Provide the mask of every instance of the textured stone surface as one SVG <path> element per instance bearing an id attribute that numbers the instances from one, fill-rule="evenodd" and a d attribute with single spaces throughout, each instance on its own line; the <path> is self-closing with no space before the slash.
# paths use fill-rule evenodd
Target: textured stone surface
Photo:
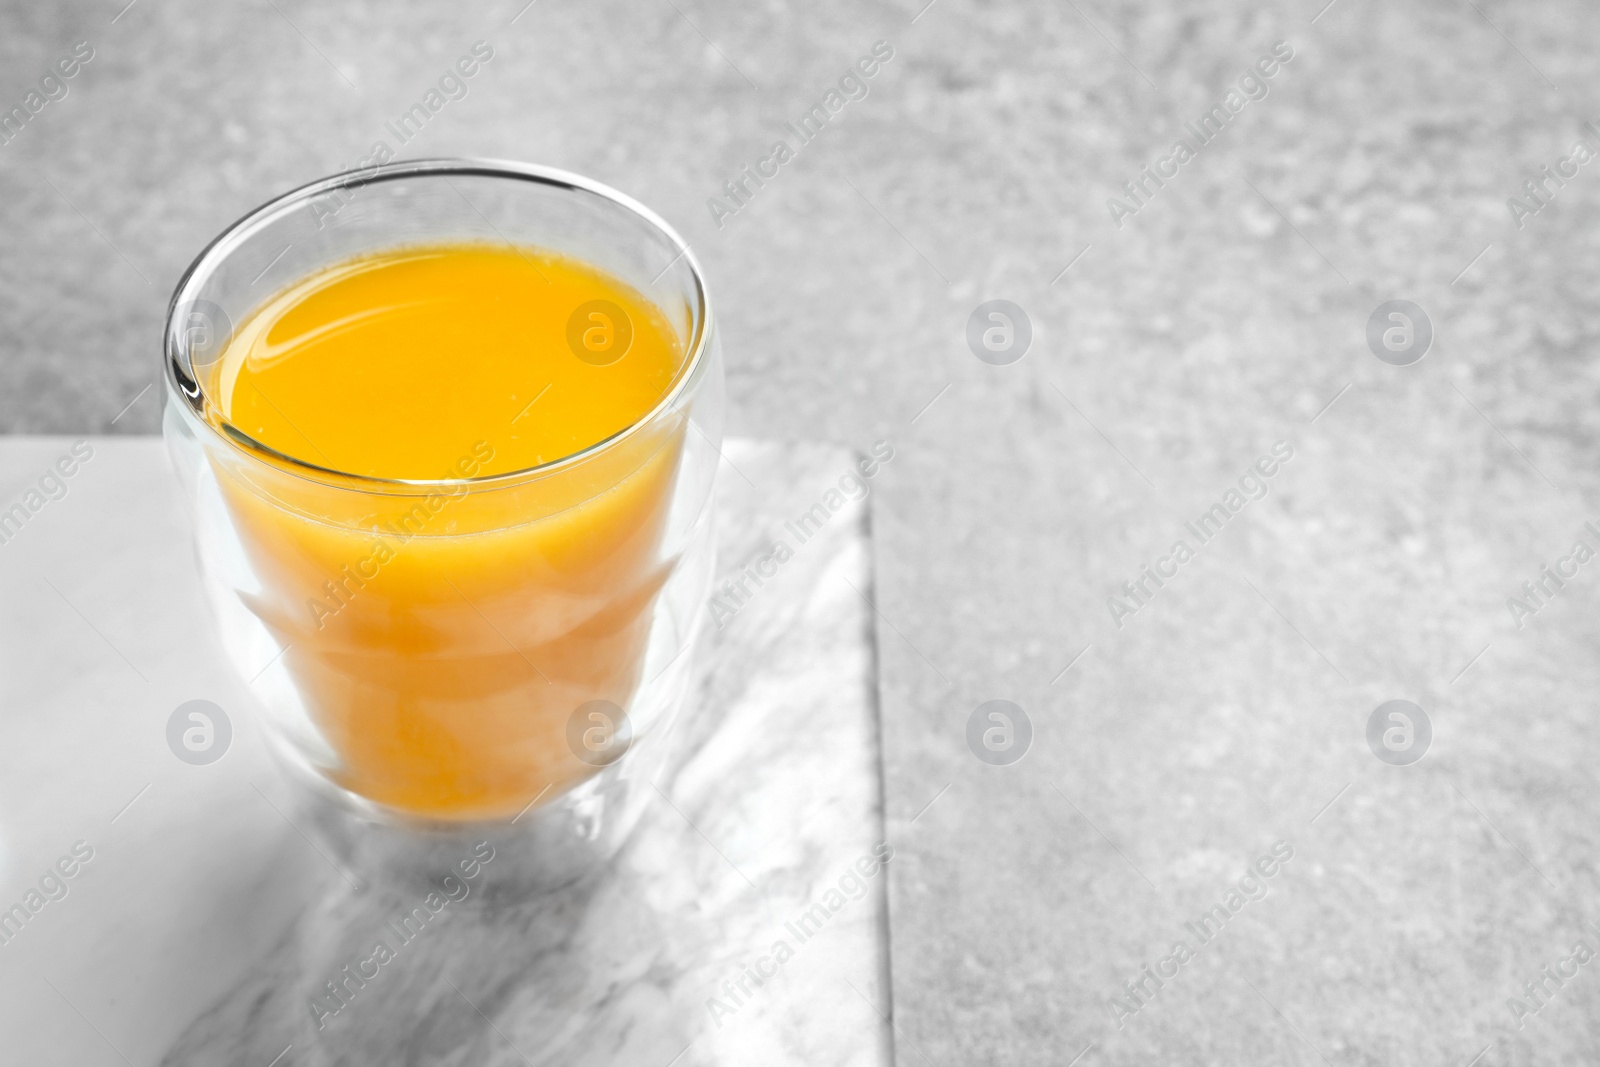
<path id="1" fill-rule="evenodd" d="M 732 432 L 896 445 L 874 501 L 888 808 L 897 859 L 890 910 L 900 1062 L 1023 1064 L 1148 1062 L 1467 1063 L 1578 1063 L 1596 1056 L 1600 979 L 1588 968 L 1519 1030 L 1505 1002 L 1582 936 L 1595 946 L 1595 575 L 1588 569 L 1519 631 L 1504 602 L 1566 550 L 1595 512 L 1599 173 L 1591 163 L 1519 230 L 1505 201 L 1600 118 L 1592 80 L 1599 14 L 1592 5 L 1474 0 L 1059 4 L 896 4 L 570 3 L 504 4 L 203 7 L 142 0 L 111 26 L 112 5 L 6 5 L 0 99 L 10 100 L 81 33 L 100 49 L 71 92 L 1 153 L 0 418 L 8 429 L 102 430 L 152 376 L 162 301 L 188 258 L 226 222 L 274 192 L 354 160 L 472 39 L 493 38 L 496 60 L 406 151 L 514 156 L 571 167 L 641 196 L 683 229 L 710 273 L 726 333 Z M 1296 851 L 1271 888 L 1119 1031 L 1106 1003 L 1279 838 Z M 704 205 L 880 37 L 897 49 L 883 73 L 721 230 Z M 1280 439 L 1296 450 L 1271 487 L 1119 630 L 1105 602 Z M 1279 38 L 1296 56 L 1224 132 L 1119 230 L 1105 204 Z M 964 747 L 967 716 L 989 698 L 1016 700 L 1034 721 L 1033 752 L 1010 768 L 982 765 Z M 1432 752 L 1409 769 L 1381 764 L 1363 739 L 1368 714 L 1393 696 L 1418 701 L 1436 727 Z M 1410 368 L 1380 364 L 1363 341 L 1368 314 L 1396 297 L 1422 304 L 1438 331 L 1431 353 Z M 1036 338 L 1021 363 L 992 368 L 967 351 L 963 326 L 978 301 L 999 297 L 1026 307 Z M 150 431 L 157 406 L 144 396 L 113 429 Z"/>
<path id="2" fill-rule="evenodd" d="M 99 438 L 61 495 L 0 544 L 0 602 L 25 606 L 0 621 L 0 811 L 0 910 L 43 890 L 55 898 L 0 931 L 0 1027 L 7 1035 L 7 1062 L 102 1064 L 374 1064 L 843 1064 L 874 1067 L 890 1063 L 885 875 L 874 855 L 883 839 L 870 623 L 868 543 L 862 502 L 845 503 L 802 542 L 784 529 L 850 471 L 854 457 L 839 447 L 728 441 L 718 485 L 719 533 L 729 578 L 785 540 L 793 552 L 704 642 L 694 697 L 666 740 L 678 754 L 652 785 L 661 792 L 618 857 L 597 876 L 526 900 L 516 889 L 511 842 L 463 881 L 438 883 L 448 865 L 475 855 L 471 838 L 411 886 L 342 864 L 272 760 L 247 681 L 230 675 L 211 636 L 176 486 L 157 440 Z M 217 703 L 235 733 L 219 761 L 200 767 L 175 760 L 164 730 L 175 706 L 198 696 Z M 16 499 L 68 448 L 71 438 L 0 440 L 0 500 Z M 438 914 L 404 941 L 391 926 L 420 906 Z M 89 860 L 44 885 L 45 872 L 77 843 Z M 342 1007 L 324 996 L 348 966 L 356 971 Z M 429 881 L 455 902 L 425 906 Z M 316 1024 L 311 998 L 339 1009 Z M 367 965 L 381 940 L 393 958 Z"/>

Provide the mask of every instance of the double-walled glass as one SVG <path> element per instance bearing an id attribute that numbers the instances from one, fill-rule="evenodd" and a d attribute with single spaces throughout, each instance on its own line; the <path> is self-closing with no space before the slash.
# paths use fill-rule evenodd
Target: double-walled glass
<path id="1" fill-rule="evenodd" d="M 467 838 L 504 841 L 528 883 L 557 883 L 614 851 L 633 824 L 668 753 L 670 728 L 690 689 L 691 655 L 711 570 L 713 481 L 721 436 L 722 372 L 707 288 L 689 247 L 662 219 L 624 195 L 574 174 L 513 163 L 437 160 L 386 165 L 322 180 L 267 203 L 231 227 L 198 256 L 173 295 L 165 333 L 166 439 L 192 507 L 201 571 L 227 654 L 263 705 L 277 749 L 313 788 L 318 822 L 357 868 L 453 859 Z M 514 473 L 404 481 L 355 476 L 268 448 L 228 422 L 219 393 L 221 358 L 235 327 L 286 286 L 353 257 L 445 242 L 489 242 L 552 251 L 599 268 L 632 287 L 664 312 L 683 354 L 680 372 L 658 406 L 625 430 L 573 456 Z M 473 450 L 481 454 L 506 427 L 485 423 Z"/>

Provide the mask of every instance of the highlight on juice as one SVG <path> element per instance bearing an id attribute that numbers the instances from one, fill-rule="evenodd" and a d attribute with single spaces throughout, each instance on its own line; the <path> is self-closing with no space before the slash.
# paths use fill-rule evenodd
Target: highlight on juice
<path id="1" fill-rule="evenodd" d="M 660 736 L 684 701 L 710 564 L 709 498 L 719 441 L 720 377 L 705 291 L 689 250 L 660 220 L 619 194 L 574 176 L 521 165 L 428 161 L 326 180 L 258 209 L 201 255 L 175 295 L 168 335 L 168 443 L 194 506 L 202 573 L 232 662 L 267 708 L 274 738 L 292 762 L 371 810 L 439 823 L 521 820 L 565 803 L 589 829 L 632 804 L 665 746 Z"/>

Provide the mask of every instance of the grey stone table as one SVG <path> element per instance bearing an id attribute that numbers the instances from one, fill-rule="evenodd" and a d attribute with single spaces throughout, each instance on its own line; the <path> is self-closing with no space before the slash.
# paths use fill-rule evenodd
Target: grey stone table
<path id="1" fill-rule="evenodd" d="M 845 499 L 801 541 L 786 528 L 855 469 L 850 452 L 834 447 L 728 441 L 717 487 L 722 580 L 787 544 L 783 565 L 707 627 L 693 700 L 670 732 L 675 756 L 653 786 L 660 792 L 619 857 L 596 875 L 555 892 L 522 897 L 504 881 L 513 857 L 474 848 L 464 877 L 426 870 L 422 888 L 346 867 L 268 754 L 249 680 L 229 675 L 211 629 L 175 484 L 158 440 L 26 438 L 0 442 L 0 499 L 32 504 L 42 476 L 70 456 L 19 530 L 12 519 L 0 549 L 0 679 L 0 1023 L 6 1063 L 337 1065 L 378 1064 L 843 1064 L 876 1067 L 890 1063 L 884 880 L 894 852 L 883 844 L 864 494 Z M 167 735 L 174 708 L 208 698 L 232 730 L 214 726 L 220 759 L 197 766 L 177 758 Z"/>
<path id="2" fill-rule="evenodd" d="M 727 0 L 202 5 L 196 0 L 3 5 L 0 101 L 16 102 L 82 38 L 96 55 L 0 155 L 0 425 L 14 432 L 151 432 L 154 347 L 165 297 L 193 253 L 230 221 L 269 195 L 366 157 L 380 138 L 400 155 L 493 154 L 568 166 L 641 196 L 684 231 L 710 275 L 727 345 L 732 432 L 894 447 L 873 507 L 890 868 L 893 1007 L 899 1062 L 922 1064 L 1241 1062 L 1509 1065 L 1592 1062 L 1600 983 L 1591 963 L 1534 998 L 1525 988 L 1596 937 L 1595 568 L 1587 563 L 1530 617 L 1506 605 L 1600 521 L 1598 164 L 1572 162 L 1577 140 L 1598 148 L 1594 4 L 1497 0 L 980 3 L 964 0 L 740 4 Z M 1428 753 L 1409 767 L 1383 762 L 1366 743 L 1369 717 L 1391 698 L 1416 702 L 1432 725 Z M 1031 347 L 1009 366 L 980 361 L 966 340 L 969 316 L 990 299 L 1015 301 L 1031 319 Z M 965 741 L 975 708 L 1009 699 L 1031 719 L 1031 750 L 1010 766 L 980 762 Z M 1366 324 L 1382 303 L 1416 302 L 1434 327 L 1426 358 L 1401 367 L 1375 357 Z M 404 145 L 389 129 L 479 39 L 495 57 Z M 1295 455 L 1206 544 L 1186 531 L 1281 440 Z M 1188 931 L 1280 840 L 1294 854 L 1203 948 Z M 1181 538 L 1195 553 L 1161 586 L 1107 607 Z M 880 39 L 894 51 L 828 112 L 828 95 Z M 747 178 L 781 137 L 797 152 L 760 186 Z M 1158 990 L 1142 969 L 1169 970 L 1178 940 L 1194 952 Z M 829 122 L 803 143 L 791 127 L 820 103 Z M 1280 40 L 1294 55 L 1242 83 Z"/>

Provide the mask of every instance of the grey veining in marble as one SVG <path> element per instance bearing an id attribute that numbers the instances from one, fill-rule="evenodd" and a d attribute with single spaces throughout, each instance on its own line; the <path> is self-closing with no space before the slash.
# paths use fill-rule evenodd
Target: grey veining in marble
<path id="1" fill-rule="evenodd" d="M 790 546 L 721 611 L 708 633 L 697 696 L 671 738 L 680 753 L 624 852 L 597 877 L 527 902 L 506 902 L 494 885 L 505 858 L 464 849 L 452 881 L 437 870 L 437 897 L 351 877 L 298 815 L 296 795 L 266 756 L 245 681 L 227 676 L 208 632 L 176 492 L 158 441 L 95 438 L 66 487 L 0 547 L 0 709 L 7 744 L 0 751 L 0 901 L 24 901 L 63 857 L 73 874 L 44 883 L 51 896 L 0 947 L 0 1024 L 7 1062 L 98 1064 L 284 1064 L 888 1064 L 887 970 L 880 788 L 864 502 L 845 497 L 800 539 L 788 527 L 851 475 L 857 459 L 840 447 L 730 441 L 718 483 L 722 571 L 730 581 Z M 199 696 L 221 705 L 236 734 L 221 761 L 191 767 L 168 751 L 164 728 L 174 706 Z M 0 443 L 0 499 L 21 498 L 72 444 L 71 438 L 20 438 Z"/>

